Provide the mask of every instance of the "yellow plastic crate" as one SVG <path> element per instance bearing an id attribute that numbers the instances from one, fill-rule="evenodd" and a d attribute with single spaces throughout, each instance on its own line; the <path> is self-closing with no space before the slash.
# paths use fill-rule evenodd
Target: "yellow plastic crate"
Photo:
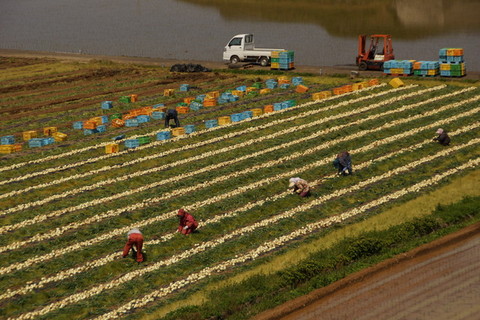
<path id="1" fill-rule="evenodd" d="M 447 63 L 444 63 L 440 64 L 440 70 L 446 71 L 450 70 L 450 67 L 451 65 Z"/>
<path id="2" fill-rule="evenodd" d="M 37 136 L 37 132 L 35 131 L 25 131 L 24 133 L 23 131 L 22 137 L 23 135 L 23 140 L 26 141 L 31 140 L 29 139 L 36 138 Z"/>
<path id="3" fill-rule="evenodd" d="M 14 150 L 14 145 L 0 145 L 0 153 L 4 154 L 8 154 L 13 153 L 15 149 Z"/>
<path id="4" fill-rule="evenodd" d="M 57 132 L 57 127 L 45 127 L 44 129 L 43 127 L 43 132 L 44 136 L 53 136 L 53 134 Z"/>
<path id="5" fill-rule="evenodd" d="M 399 78 L 394 78 L 389 82 L 389 86 L 390 85 L 394 88 L 396 88 L 404 86 L 403 80 L 402 82 Z"/>
<path id="6" fill-rule="evenodd" d="M 14 152 L 18 152 L 22 150 L 23 146 L 21 143 L 17 143 L 19 144 L 14 144 L 12 145 L 14 150 Z"/>
<path id="7" fill-rule="evenodd" d="M 211 99 L 218 98 L 220 95 L 219 91 L 211 91 L 213 92 L 209 92 L 206 94 L 206 98 L 208 99 Z"/>
<path id="8" fill-rule="evenodd" d="M 240 97 L 244 96 L 244 91 L 238 90 L 232 90 L 231 93 L 233 95 Z"/>
<path id="9" fill-rule="evenodd" d="M 280 68 L 280 64 L 277 62 L 272 62 L 271 65 L 271 69 L 278 69 Z"/>
<path id="10" fill-rule="evenodd" d="M 259 108 L 256 108 L 249 110 L 252 111 L 254 117 L 259 116 L 263 114 L 263 109 Z"/>
<path id="11" fill-rule="evenodd" d="M 430 69 L 432 70 L 427 70 L 427 75 L 436 75 L 438 74 L 438 70 L 434 69 Z"/>
<path id="12" fill-rule="evenodd" d="M 119 151 L 119 144 L 111 143 L 113 144 L 107 144 L 105 147 L 105 152 L 108 154 L 114 153 L 118 153 Z"/>
<path id="13" fill-rule="evenodd" d="M 130 101 L 133 102 L 137 102 L 138 100 L 138 95 L 136 94 L 132 94 L 128 96 L 130 96 Z"/>
<path id="14" fill-rule="evenodd" d="M 95 117 L 91 118 L 87 121 L 93 122 L 97 125 L 96 126 L 102 125 L 103 123 L 102 118 L 100 117 Z"/>
<path id="15" fill-rule="evenodd" d="M 175 92 L 175 90 L 173 89 L 165 89 L 164 92 L 164 96 L 173 96 Z"/>
<path id="16" fill-rule="evenodd" d="M 175 136 L 180 136 L 185 135 L 185 129 L 182 127 L 177 127 L 172 129 L 172 135 Z"/>
<path id="17" fill-rule="evenodd" d="M 271 92 L 271 89 L 267 88 L 263 88 L 265 89 L 260 89 L 260 94 L 267 94 Z"/>
<path id="18" fill-rule="evenodd" d="M 225 125 L 231 123 L 231 119 L 230 116 L 222 116 L 218 118 L 218 124 L 221 125 Z"/>
<path id="19" fill-rule="evenodd" d="M 67 139 L 67 134 L 61 133 L 62 132 L 57 132 L 52 135 L 53 136 L 55 141 L 57 142 L 64 141 Z"/>
<path id="20" fill-rule="evenodd" d="M 353 84 L 352 85 L 352 91 L 354 91 L 359 90 L 364 88 L 364 83 L 355 83 Z"/>

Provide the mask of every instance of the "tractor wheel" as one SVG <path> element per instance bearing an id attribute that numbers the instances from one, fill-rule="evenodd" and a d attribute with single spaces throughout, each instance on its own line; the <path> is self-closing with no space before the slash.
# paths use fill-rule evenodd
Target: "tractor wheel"
<path id="1" fill-rule="evenodd" d="M 230 58 L 230 63 L 235 64 L 239 63 L 240 62 L 240 58 L 237 56 L 235 55 Z"/>
<path id="2" fill-rule="evenodd" d="M 366 62 L 364 61 L 362 61 L 358 66 L 359 70 L 364 71 L 368 69 L 368 66 Z"/>
<path id="3" fill-rule="evenodd" d="M 260 58 L 259 62 L 261 66 L 265 67 L 268 66 L 269 63 L 269 59 L 267 57 L 263 57 L 261 58 Z"/>

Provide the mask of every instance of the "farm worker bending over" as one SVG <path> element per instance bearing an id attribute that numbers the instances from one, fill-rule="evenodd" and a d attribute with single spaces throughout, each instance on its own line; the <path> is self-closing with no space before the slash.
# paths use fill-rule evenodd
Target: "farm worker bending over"
<path id="1" fill-rule="evenodd" d="M 180 123 L 178 118 L 178 114 L 177 110 L 173 109 L 168 109 L 165 116 L 165 128 L 169 127 L 170 123 L 170 119 L 171 121 L 172 119 L 175 121 L 175 125 L 176 127 L 180 127 Z"/>
<path id="2" fill-rule="evenodd" d="M 291 191 L 298 194 L 302 197 L 306 197 L 310 195 L 310 187 L 307 182 L 307 181 L 298 177 L 294 177 L 289 179 L 289 188 L 293 190 Z"/>
<path id="3" fill-rule="evenodd" d="M 347 175 L 348 170 L 348 174 L 352 174 L 352 167 L 350 154 L 346 151 L 342 151 L 344 152 L 339 153 L 336 158 L 333 162 L 333 164 L 338 170 L 338 174 L 345 175 Z"/>
<path id="4" fill-rule="evenodd" d="M 185 235 L 187 235 L 193 232 L 198 227 L 198 223 L 192 215 L 184 210 L 185 209 L 179 209 L 177 215 L 179 218 L 179 222 L 178 231 L 184 234 Z"/>
<path id="5" fill-rule="evenodd" d="M 143 257 L 142 251 L 143 241 L 143 236 L 139 229 L 137 228 L 133 228 L 127 233 L 128 238 L 127 242 L 123 250 L 123 258 L 125 258 L 134 244 L 136 251 L 136 261 L 139 262 L 143 262 L 144 258 Z"/>
<path id="6" fill-rule="evenodd" d="M 445 146 L 448 146 L 450 142 L 450 138 L 445 130 L 441 128 L 439 128 L 436 132 L 436 133 L 438 136 L 432 140 L 437 141 L 442 145 Z"/>

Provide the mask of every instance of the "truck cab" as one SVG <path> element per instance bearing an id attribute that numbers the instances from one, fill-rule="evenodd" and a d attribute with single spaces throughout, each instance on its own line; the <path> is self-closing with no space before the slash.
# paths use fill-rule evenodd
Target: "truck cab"
<path id="1" fill-rule="evenodd" d="M 266 66 L 270 64 L 271 52 L 276 50 L 280 51 L 284 49 L 271 49 L 255 48 L 254 38 L 253 34 L 241 34 L 233 36 L 224 48 L 223 53 L 223 60 L 232 64 L 235 64 L 242 61 L 247 62 L 255 62 L 261 64 L 262 66 Z"/>

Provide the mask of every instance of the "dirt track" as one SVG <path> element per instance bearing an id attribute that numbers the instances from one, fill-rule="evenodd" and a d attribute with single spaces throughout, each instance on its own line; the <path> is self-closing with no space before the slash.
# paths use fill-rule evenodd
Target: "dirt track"
<path id="1" fill-rule="evenodd" d="M 41 52 L 6 49 L 0 49 L 0 56 L 5 57 L 40 58 L 50 58 L 67 61 L 87 62 L 91 60 L 106 60 L 121 63 L 126 63 L 167 67 L 180 63 L 182 64 L 187 63 L 201 64 L 203 66 L 212 69 L 228 69 L 229 67 L 226 63 L 219 61 L 212 62 L 210 61 L 189 61 L 169 59 L 138 57 L 114 56 L 108 56 L 92 55 L 69 53 Z M 374 77 L 384 76 L 380 71 L 358 71 L 358 69 L 354 64 L 350 65 L 322 66 L 309 66 L 296 63 L 294 72 L 330 75 L 335 74 L 345 74 L 350 75 L 352 71 L 359 72 L 359 76 Z M 469 79 L 476 80 L 480 80 L 480 71 L 476 71 L 468 70 L 467 75 L 461 78 L 449 78 L 453 80 Z M 245 68 L 252 69 L 265 70 L 265 67 L 249 65 L 244 65 Z"/>
<path id="2" fill-rule="evenodd" d="M 310 294 L 291 301 L 257 316 L 254 320 L 283 320 L 346 319 L 364 320 L 377 319 L 402 319 L 443 320 L 478 319 L 480 310 L 480 277 L 478 272 L 480 265 L 480 222 L 460 231 L 423 246 L 350 276 L 327 287 L 315 291 Z"/>

